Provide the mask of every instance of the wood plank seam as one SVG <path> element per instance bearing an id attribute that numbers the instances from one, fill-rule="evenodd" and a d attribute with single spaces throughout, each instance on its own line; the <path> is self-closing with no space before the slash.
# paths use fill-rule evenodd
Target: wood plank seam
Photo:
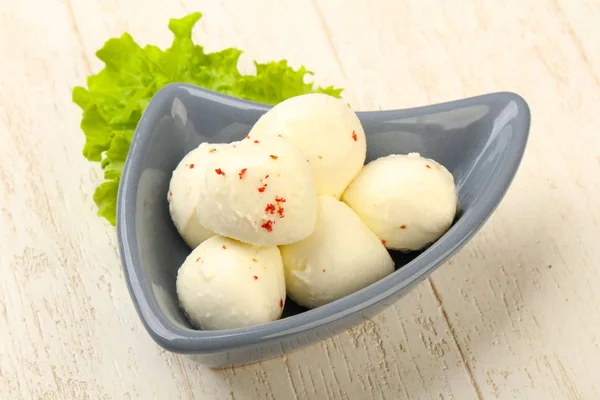
<path id="1" fill-rule="evenodd" d="M 79 29 L 73 10 L 70 0 L 65 0 L 66 9 L 67 9 L 70 22 L 75 33 L 76 38 L 81 50 L 81 55 L 87 72 L 90 76 L 93 72 L 92 71 L 91 63 L 86 54 L 82 36 Z"/>
<path id="2" fill-rule="evenodd" d="M 580 55 L 591 75 L 597 87 L 600 88 L 600 79 L 596 73 L 587 54 L 585 50 L 582 42 L 580 38 L 575 31 L 572 25 L 564 13 L 563 9 L 557 1 L 558 0 L 553 0 L 552 3 L 557 13 L 557 14 L 564 24 L 576 50 Z"/>
<path id="3" fill-rule="evenodd" d="M 465 370 L 470 380 L 478 400 L 483 400 L 483 396 L 482 392 L 477 383 L 475 379 L 472 371 L 465 357 L 463 350 L 459 344 L 457 340 L 456 335 L 443 304 L 441 296 L 437 290 L 432 278 L 428 276 L 427 280 L 441 312 L 446 326 L 449 330 L 451 339 L 454 344 L 460 359 Z"/>
<path id="4" fill-rule="evenodd" d="M 338 52 L 336 48 L 333 43 L 332 38 L 331 32 L 321 10 L 316 1 L 317 0 L 312 0 L 312 3 L 321 25 L 325 33 L 329 46 L 339 68 L 343 76 L 345 81 L 347 81 L 348 77 Z"/>

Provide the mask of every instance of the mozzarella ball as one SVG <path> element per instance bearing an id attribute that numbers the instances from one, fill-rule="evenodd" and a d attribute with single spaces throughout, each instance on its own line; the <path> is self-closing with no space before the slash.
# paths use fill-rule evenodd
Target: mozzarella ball
<path id="1" fill-rule="evenodd" d="M 205 330 L 227 329 L 247 327 L 262 324 L 279 319 L 283 310 L 286 294 L 284 276 L 280 252 L 276 246 L 256 247 L 216 235 L 205 241 L 192 251 L 178 271 L 176 286 L 179 302 L 188 318 L 195 327 Z"/>
<path id="2" fill-rule="evenodd" d="M 246 139 L 232 144 L 217 152 L 206 164 L 202 174 L 201 187 L 208 188 L 200 193 L 198 204 L 198 216 L 200 224 L 219 234 L 258 246 L 288 244 L 305 238 L 313 231 L 317 213 L 317 199 L 314 174 L 304 154 L 289 141 L 276 137 L 271 139 L 261 140 Z"/>
<path id="3" fill-rule="evenodd" d="M 363 128 L 356 114 L 348 107 L 344 101 L 324 94 L 305 94 L 288 99 L 276 105 L 259 119 L 251 131 L 250 136 L 257 139 L 279 135 L 292 141 L 306 154 L 315 173 L 318 194 L 340 198 L 346 187 L 359 172 L 365 162 L 366 154 L 366 140 Z"/>
<path id="4" fill-rule="evenodd" d="M 204 169 L 200 167 L 217 151 L 216 150 L 226 145 L 218 144 L 202 143 L 199 147 L 189 152 L 180 162 L 174 171 L 171 178 L 167 197 L 169 205 L 169 211 L 174 224 L 177 230 L 183 239 L 192 249 L 196 247 L 205 240 L 213 236 L 215 233 L 201 225 L 197 217 L 197 206 L 199 194 L 203 189 L 200 183 L 200 175 Z"/>
<path id="5" fill-rule="evenodd" d="M 349 186 L 342 199 L 357 213 L 365 224 L 383 241 L 388 249 L 405 251 L 420 250 L 438 239 L 451 227 L 458 207 L 457 192 L 452 174 L 443 166 L 433 160 L 421 157 L 417 152 L 406 155 L 392 155 L 375 160 L 367 164 Z"/>
<path id="6" fill-rule="evenodd" d="M 394 271 L 394 263 L 388 252 L 376 236 L 347 205 L 329 196 L 319 196 L 319 206 L 317 223 L 314 231 L 308 238 L 292 244 L 280 247 L 283 261 L 288 295 L 297 303 L 308 308 L 314 308 L 344 297 L 377 281 Z"/>

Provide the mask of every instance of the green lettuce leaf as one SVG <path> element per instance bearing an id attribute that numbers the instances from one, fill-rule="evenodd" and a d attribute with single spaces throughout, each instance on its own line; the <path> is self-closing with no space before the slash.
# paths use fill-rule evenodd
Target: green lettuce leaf
<path id="1" fill-rule="evenodd" d="M 85 136 L 83 155 L 90 161 L 99 162 L 104 171 L 104 182 L 99 185 L 94 194 L 94 200 L 98 208 L 98 214 L 114 225 L 116 218 L 116 200 L 121 175 L 135 129 L 144 110 L 152 97 L 161 87 L 174 82 L 181 82 L 193 84 L 229 95 L 269 104 L 276 104 L 288 98 L 302 94 L 316 92 L 325 93 L 339 98 L 341 90 L 331 86 L 323 88 L 304 82 L 305 76 L 313 73 L 302 66 L 295 71 L 285 60 L 267 63 L 256 63 L 256 75 L 242 75 L 236 67 L 242 51 L 234 48 L 208 53 L 192 40 L 192 30 L 202 15 L 197 12 L 179 19 L 171 19 L 168 26 L 174 37 L 171 47 L 164 50 L 152 45 L 140 47 L 129 34 L 125 33 L 121 37 L 109 39 L 95 55 L 105 64 L 104 70 L 87 78 L 87 87 L 74 87 L 71 100 L 83 110 L 81 128 Z"/>
<path id="2" fill-rule="evenodd" d="M 93 198 L 98 208 L 98 214 L 108 220 L 111 225 L 116 225 L 116 201 L 120 179 L 106 181 L 99 185 L 94 192 Z"/>

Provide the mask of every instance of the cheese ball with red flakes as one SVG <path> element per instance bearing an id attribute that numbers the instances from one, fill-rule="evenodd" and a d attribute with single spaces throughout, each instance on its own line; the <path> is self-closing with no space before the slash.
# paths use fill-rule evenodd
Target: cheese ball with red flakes
<path id="1" fill-rule="evenodd" d="M 191 323 L 196 327 L 204 330 L 231 329 L 258 325 L 279 319 L 283 311 L 286 293 L 282 263 L 280 252 L 276 246 L 256 247 L 216 235 L 205 241 L 191 252 L 179 269 L 176 284 L 176 289 L 180 304 Z"/>
<path id="2" fill-rule="evenodd" d="M 342 202 L 327 196 L 319 196 L 319 211 L 315 230 L 308 238 L 292 244 L 280 247 L 284 266 L 287 293 L 297 303 L 308 308 L 315 308 L 341 298 L 365 287 L 381 279 L 394 271 L 394 262 L 386 249 L 374 233 L 369 230 L 352 209 Z"/>
<path id="3" fill-rule="evenodd" d="M 374 160 L 366 165 L 344 193 L 343 200 L 360 216 L 362 220 L 385 244 L 388 249 L 404 251 L 421 250 L 441 237 L 452 225 L 458 206 L 457 192 L 452 174 L 443 166 L 434 160 L 422 157 L 417 152 L 406 155 L 392 155 Z"/>
<path id="4" fill-rule="evenodd" d="M 317 197 L 314 173 L 304 154 L 288 140 L 276 137 L 262 140 L 250 138 L 229 145 L 219 150 L 203 167 L 200 183 L 202 188 L 197 205 L 200 224 L 219 234 L 258 246 L 289 244 L 303 239 L 312 233 L 315 224 L 317 212 Z"/>
<path id="5" fill-rule="evenodd" d="M 325 94 L 314 93 L 293 97 L 278 104 L 260 118 L 250 132 L 250 136 L 260 140 L 267 137 L 279 136 L 289 139 L 306 154 L 315 173 L 318 195 L 328 195 L 339 199 L 347 186 L 358 173 L 364 164 L 366 156 L 366 139 L 363 128 L 357 116 L 344 101 Z"/>

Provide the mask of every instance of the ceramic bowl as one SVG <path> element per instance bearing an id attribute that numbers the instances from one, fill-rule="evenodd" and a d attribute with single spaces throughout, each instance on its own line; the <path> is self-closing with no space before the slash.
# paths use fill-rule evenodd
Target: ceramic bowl
<path id="1" fill-rule="evenodd" d="M 170 219 L 166 194 L 172 172 L 185 154 L 203 142 L 219 143 L 239 140 L 246 136 L 254 122 L 271 107 L 235 98 L 185 84 L 172 84 L 163 88 L 152 98 L 137 127 L 120 183 L 117 210 L 117 231 L 120 254 L 129 291 L 141 320 L 152 338 L 162 347 L 173 352 L 192 354 L 200 362 L 213 367 L 221 367 L 249 363 L 276 356 L 324 339 L 342 331 L 377 313 L 397 300 L 430 274 L 470 240 L 497 207 L 510 185 L 524 153 L 530 124 L 530 109 L 520 96 L 510 93 L 497 93 L 412 109 L 358 113 L 367 137 L 367 161 L 391 154 L 419 153 L 444 164 L 455 177 L 461 210 L 454 224 L 446 234 L 423 252 L 410 254 L 391 253 L 396 263 L 396 271 L 385 278 L 355 293 L 313 310 L 303 309 L 288 299 L 282 319 L 264 325 L 241 329 L 206 331 L 192 329 L 178 305 L 175 282 L 178 269 L 190 251 L 178 234 Z"/>

